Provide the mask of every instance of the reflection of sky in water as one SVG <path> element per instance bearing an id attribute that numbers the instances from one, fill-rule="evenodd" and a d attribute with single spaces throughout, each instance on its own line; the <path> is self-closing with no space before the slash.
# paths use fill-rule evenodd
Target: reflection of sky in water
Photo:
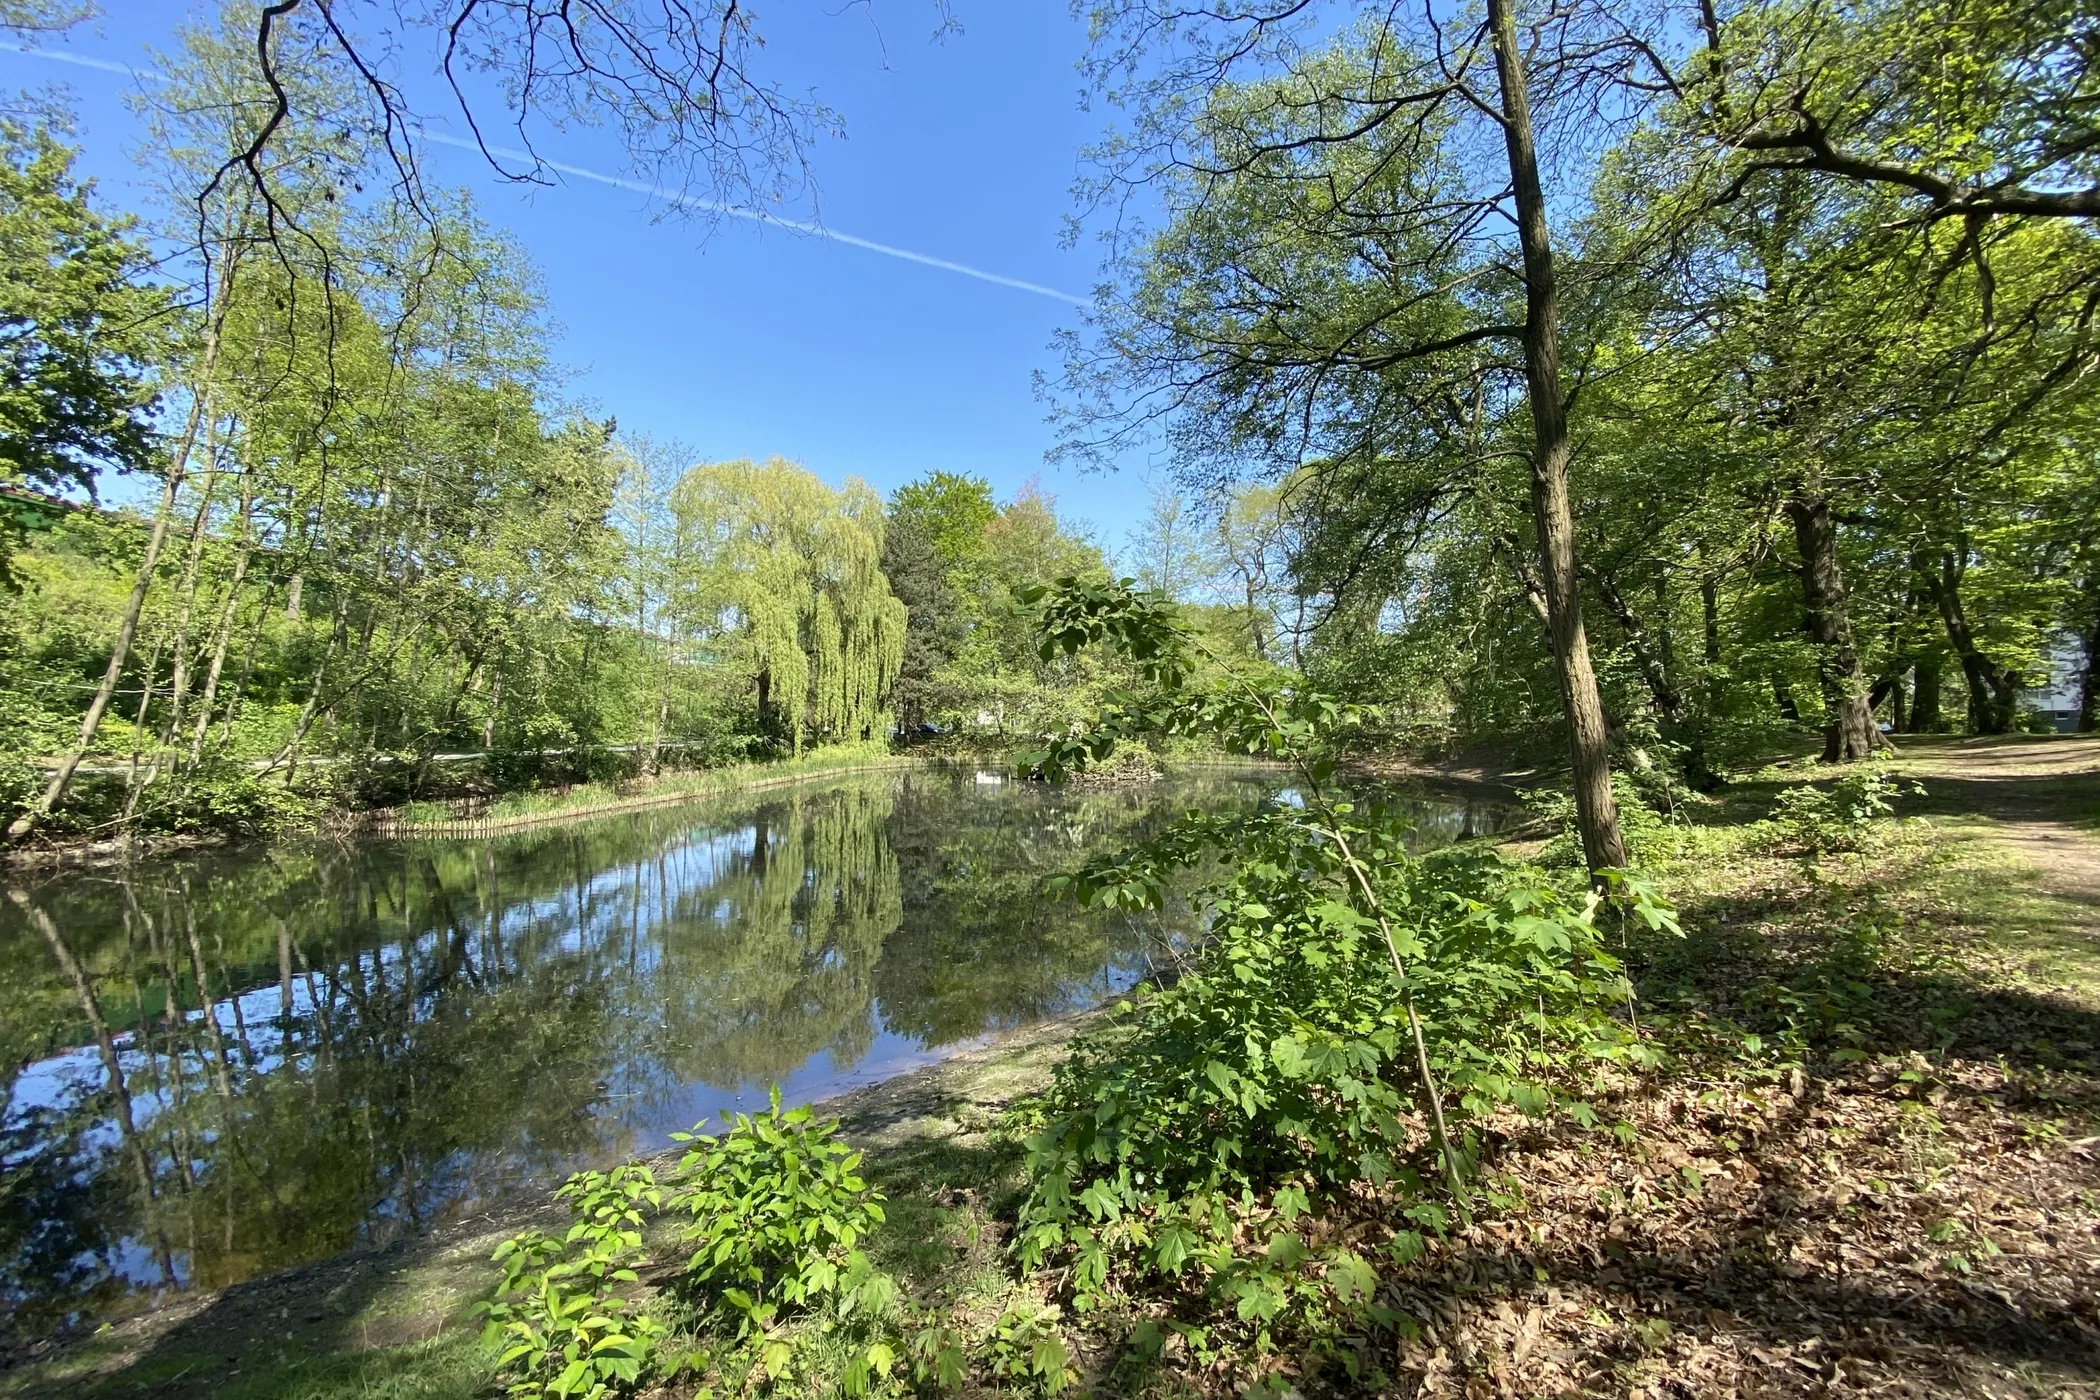
<path id="1" fill-rule="evenodd" d="M 394 844 L 323 853 L 290 882 L 276 858 L 211 860 L 134 872 L 135 906 L 112 881 L 59 883 L 41 893 L 110 1019 L 139 1147 L 127 1151 L 99 1050 L 43 938 L 0 915 L 0 993 L 27 990 L 64 1050 L 25 1057 L 0 1111 L 0 1304 L 55 1327 L 112 1309 L 126 1290 L 227 1281 L 458 1215 L 507 1205 L 577 1167 L 670 1148 L 670 1133 L 764 1106 L 774 1081 L 788 1104 L 819 1100 L 914 1069 L 1025 1023 L 1113 998 L 1149 975 L 1148 940 L 1188 931 L 1060 905 L 1041 896 L 1039 878 L 1131 841 L 1187 808 L 1242 809 L 1265 798 L 1295 807 L 1298 793 L 1246 775 L 1084 795 L 962 770 L 880 778 L 492 842 Z M 196 1001 L 187 927 L 195 923 L 219 999 L 210 1007 L 158 1011 L 171 976 Z M 1472 834 L 1478 814 L 1424 807 L 1425 835 Z M 150 1208 L 135 1187 L 140 1151 L 155 1182 Z M 229 1216 L 239 1225 L 239 1249 L 210 1245 Z M 161 948 L 150 956 L 140 923 L 157 918 Z"/>

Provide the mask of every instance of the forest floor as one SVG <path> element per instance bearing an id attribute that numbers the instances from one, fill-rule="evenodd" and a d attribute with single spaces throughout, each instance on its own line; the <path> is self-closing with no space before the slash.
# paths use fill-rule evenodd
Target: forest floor
<path id="1" fill-rule="evenodd" d="M 1382 1393 L 1489 1397 L 1611 1395 L 1637 1399 L 1786 1396 L 2100 1397 L 2100 834 L 2100 738 L 1906 739 L 1896 768 L 1925 787 L 1857 853 L 1814 857 L 1786 849 L 1760 819 L 1783 787 L 1821 775 L 1790 762 L 1744 776 L 1650 857 L 1650 870 L 1680 907 L 1686 938 L 1629 948 L 1641 992 L 1641 1025 L 1668 1061 L 1594 1101 L 1612 1133 L 1523 1120 L 1491 1125 L 1484 1165 L 1491 1206 L 1416 1263 L 1386 1271 L 1384 1296 L 1419 1322 L 1413 1337 L 1378 1340 Z M 0 1372 L 0 1396 L 376 1397 L 410 1400 L 489 1395 L 488 1360 L 461 1314 L 495 1279 L 486 1257 L 497 1241 L 548 1213 L 536 1204 L 426 1237 L 180 1302 Z M 1018 1151 L 997 1129 L 1003 1107 L 1043 1083 L 1077 1026 L 1060 1022 L 835 1103 L 890 1203 L 890 1220 L 869 1246 L 916 1298 L 981 1332 L 1014 1289 L 1002 1244 L 1021 1191 Z M 1083 1383 L 1099 1394 L 1230 1395 L 1260 1376 L 1274 1393 L 1335 1394 L 1348 1388 L 1289 1351 L 1130 1359 L 1122 1338 L 1067 1318 Z"/>

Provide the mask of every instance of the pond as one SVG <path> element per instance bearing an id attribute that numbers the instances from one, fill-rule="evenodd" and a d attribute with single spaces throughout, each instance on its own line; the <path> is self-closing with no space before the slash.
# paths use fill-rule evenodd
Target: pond
<path id="1" fill-rule="evenodd" d="M 670 1133 L 765 1100 L 771 1084 L 798 1103 L 884 1078 L 1033 1021 L 1094 1005 L 1144 979 L 1160 950 L 1196 928 L 1192 910 L 1145 916 L 1081 911 L 1041 895 L 1043 877 L 1135 840 L 1185 809 L 1234 810 L 1292 796 L 1273 772 L 1199 769 L 1138 787 L 1049 789 L 966 768 L 891 770 L 483 840 L 297 844 L 51 876 L 0 901 L 0 1056 L 9 1073 L 0 1122 L 0 1343 L 72 1329 L 174 1290 L 217 1287 L 508 1204 L 579 1167 L 666 1148 Z M 1467 805 L 1420 802 L 1417 825 L 1429 843 L 1485 829 L 1494 814 Z"/>

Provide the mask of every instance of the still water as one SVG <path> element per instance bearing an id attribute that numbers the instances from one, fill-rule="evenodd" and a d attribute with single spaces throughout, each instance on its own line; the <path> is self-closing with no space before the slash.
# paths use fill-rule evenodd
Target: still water
<path id="1" fill-rule="evenodd" d="M 1160 947 L 1194 929 L 1190 910 L 1143 916 L 1084 912 L 1041 896 L 1042 877 L 1136 839 L 1185 809 L 1236 810 L 1289 795 L 1271 774 L 1225 770 L 1118 789 L 1047 789 L 965 769 L 925 768 L 875 774 L 479 841 L 297 845 L 56 876 L 0 904 L 0 1317 L 0 1341 L 46 1335 L 181 1289 L 216 1287 L 513 1202 L 578 1167 L 665 1148 L 670 1134 L 736 1107 L 761 1106 L 772 1083 L 793 1103 L 881 1079 L 1020 1025 L 1097 1003 L 1143 979 Z M 1425 802 L 1417 819 L 1428 840 L 1466 834 L 1488 814 Z"/>

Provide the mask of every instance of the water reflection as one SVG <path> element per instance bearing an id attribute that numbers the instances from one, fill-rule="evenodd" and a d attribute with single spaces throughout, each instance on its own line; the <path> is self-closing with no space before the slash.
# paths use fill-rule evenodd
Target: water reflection
<path id="1" fill-rule="evenodd" d="M 1184 932 L 1192 919 L 1082 913 L 1038 896 L 1040 879 L 1192 807 L 1219 811 L 1276 796 L 1281 785 L 1245 773 L 1183 778 L 1138 789 L 1055 791 L 934 770 L 880 774 L 707 808 L 683 808 L 488 841 L 299 847 L 146 865 L 121 877 L 70 876 L 0 904 L 0 973 L 7 994 L 0 1053 L 11 1070 L 0 1105 L 0 1305 L 18 1339 L 94 1318 L 171 1287 L 215 1287 L 502 1203 L 583 1163 L 664 1146 L 668 1134 L 780 1084 L 801 1100 L 905 1068 L 973 1038 L 1091 1003 L 1140 979 L 1159 940 Z M 1475 821 L 1425 805 L 1424 826 Z"/>

